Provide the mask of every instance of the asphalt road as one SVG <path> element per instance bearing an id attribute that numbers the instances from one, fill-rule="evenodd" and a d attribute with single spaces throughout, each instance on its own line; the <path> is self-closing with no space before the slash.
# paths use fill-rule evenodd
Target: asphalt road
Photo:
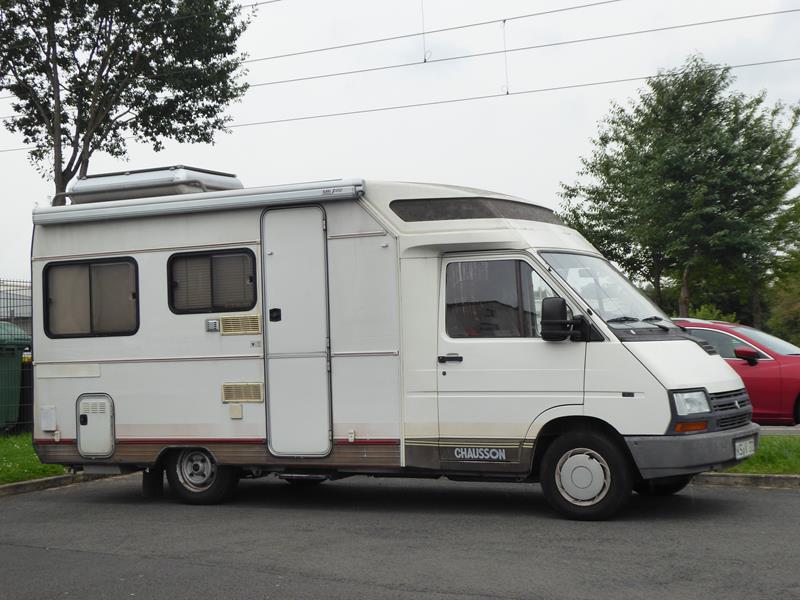
<path id="1" fill-rule="evenodd" d="M 168 500 L 146 501 L 139 494 L 140 477 L 133 475 L 0 499 L 0 599 L 93 598 L 238 599 L 285 598 L 424 598 L 661 599 L 800 599 L 800 571 L 797 566 L 800 531 L 800 494 L 793 492 L 691 486 L 677 496 L 665 499 L 634 498 L 628 510 L 614 521 L 598 523 L 568 522 L 557 517 L 547 508 L 538 486 L 356 478 L 326 483 L 314 489 L 297 489 L 275 479 L 244 482 L 235 500 L 221 506 L 191 507 Z"/>

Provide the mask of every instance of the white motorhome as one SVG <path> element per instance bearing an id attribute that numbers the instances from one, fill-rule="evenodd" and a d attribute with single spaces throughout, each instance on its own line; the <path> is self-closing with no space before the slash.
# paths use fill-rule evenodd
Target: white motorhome
<path id="1" fill-rule="evenodd" d="M 232 175 L 180 167 L 85 178 L 70 193 L 71 205 L 35 209 L 32 272 L 34 290 L 35 448 L 42 461 L 98 472 L 145 470 L 145 489 L 162 489 L 164 469 L 175 495 L 191 503 L 219 502 L 231 492 L 239 478 L 275 474 L 292 483 L 308 483 L 358 474 L 529 482 L 539 481 L 551 506 L 571 518 L 603 519 L 622 507 L 634 489 L 643 494 L 670 494 L 682 489 L 697 472 L 731 466 L 755 452 L 759 434 L 742 381 L 711 347 L 687 335 L 622 277 L 579 233 L 561 224 L 551 210 L 513 197 L 450 185 L 343 180 L 244 189 Z"/>

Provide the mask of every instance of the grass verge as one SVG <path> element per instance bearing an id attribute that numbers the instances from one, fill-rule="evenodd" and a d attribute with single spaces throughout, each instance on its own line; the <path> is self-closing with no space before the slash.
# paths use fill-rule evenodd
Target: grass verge
<path id="1" fill-rule="evenodd" d="M 31 434 L 20 434 L 6 437 L 0 437 L 0 484 L 10 483 L 55 475 L 65 474 L 65 469 L 59 465 L 46 465 L 41 463 L 33 450 Z"/>
<path id="2" fill-rule="evenodd" d="M 758 449 L 755 455 L 727 471 L 732 473 L 769 474 L 800 474 L 800 436 L 763 436 L 760 440 Z"/>

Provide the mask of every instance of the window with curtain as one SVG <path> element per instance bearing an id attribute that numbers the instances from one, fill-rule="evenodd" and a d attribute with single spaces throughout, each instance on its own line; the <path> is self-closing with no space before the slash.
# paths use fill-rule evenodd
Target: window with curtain
<path id="1" fill-rule="evenodd" d="M 446 278 L 446 308 L 445 323 L 447 335 L 453 338 L 501 338 L 538 337 L 540 333 L 540 311 L 543 298 L 557 296 L 552 290 L 531 267 L 528 263 L 520 260 L 486 260 L 454 262 L 447 265 Z"/>
<path id="2" fill-rule="evenodd" d="M 250 310 L 256 305 L 256 286 L 255 261 L 253 253 L 248 250 L 237 250 L 173 255 L 170 259 L 168 265 L 170 288 L 169 304 L 172 311 L 176 313 L 207 313 Z"/>
<path id="3" fill-rule="evenodd" d="M 138 297 L 136 263 L 132 258 L 58 264 L 54 262 L 46 266 L 44 271 L 45 289 L 45 330 L 48 337 L 79 337 L 133 335 L 138 329 Z"/>

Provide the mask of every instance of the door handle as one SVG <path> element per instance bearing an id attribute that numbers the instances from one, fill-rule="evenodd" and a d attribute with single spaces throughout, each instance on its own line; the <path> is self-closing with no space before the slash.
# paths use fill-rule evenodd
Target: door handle
<path id="1" fill-rule="evenodd" d="M 79 421 L 80 425 L 84 426 L 88 424 L 88 415 L 86 414 L 80 414 L 79 419 Z"/>
<path id="2" fill-rule="evenodd" d="M 269 310 L 269 322 L 277 322 L 281 321 L 282 317 L 281 310 L 280 308 L 273 308 Z"/>
<path id="3" fill-rule="evenodd" d="M 448 362 L 463 362 L 463 357 L 459 355 L 455 354 L 449 354 L 442 356 L 438 356 L 438 362 L 442 364 Z"/>

